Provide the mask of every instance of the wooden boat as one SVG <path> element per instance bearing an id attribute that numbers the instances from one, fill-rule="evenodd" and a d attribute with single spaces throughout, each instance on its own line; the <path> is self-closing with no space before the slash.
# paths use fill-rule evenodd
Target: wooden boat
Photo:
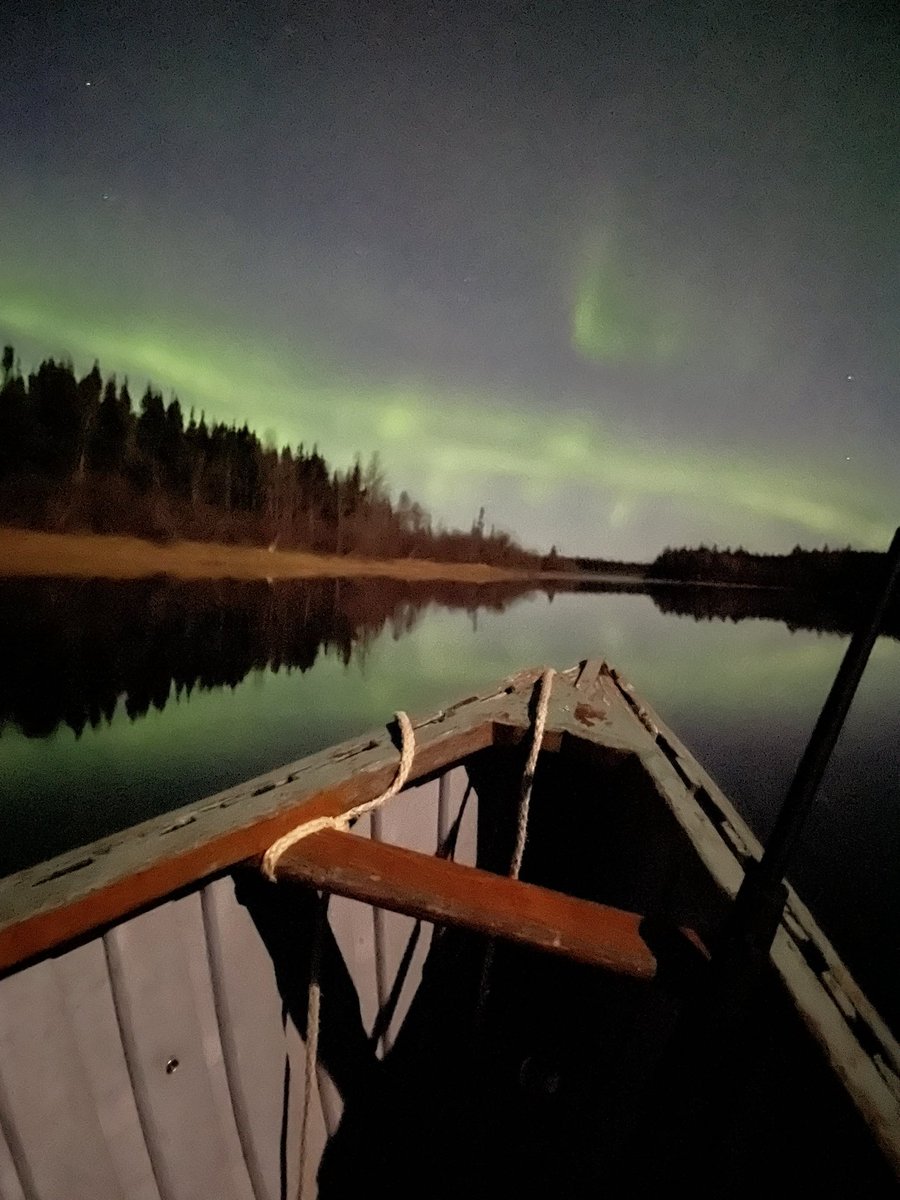
<path id="1" fill-rule="evenodd" d="M 416 748 L 406 789 L 348 830 L 321 829 L 285 850 L 273 884 L 259 873 L 260 855 L 298 822 L 349 810 L 385 791 L 397 769 L 394 727 L 341 745 L 2 881 L 0 891 L 0 1195 L 4 1200 L 126 1197 L 142 1200 L 267 1200 L 317 1194 L 616 1196 L 679 1183 L 699 1194 L 785 1194 L 792 1186 L 831 1195 L 893 1196 L 900 1173 L 900 1048 L 792 889 L 762 967 L 711 986 L 708 956 L 759 843 L 682 743 L 614 670 L 590 661 L 554 679 L 533 787 L 521 879 L 507 878 L 540 672 L 529 671 L 414 724 Z M 312 963 L 321 992 L 316 1095 L 301 1173 L 298 1147 L 306 1053 L 308 982 Z"/>

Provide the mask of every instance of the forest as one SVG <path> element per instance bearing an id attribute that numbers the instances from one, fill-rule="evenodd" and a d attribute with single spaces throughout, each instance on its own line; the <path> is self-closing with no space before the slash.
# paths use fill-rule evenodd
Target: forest
<path id="1" fill-rule="evenodd" d="M 364 466 L 359 457 L 348 470 L 333 469 L 316 447 L 265 445 L 247 425 L 208 422 L 204 414 L 184 413 L 177 396 L 168 401 L 148 383 L 135 408 L 127 381 L 102 376 L 98 363 L 80 379 L 69 362 L 47 359 L 32 373 L 24 377 L 12 346 L 4 347 L 0 383 L 0 523 L 47 530 L 129 534 L 161 541 L 182 538 L 378 558 L 418 557 L 448 562 L 475 562 L 538 570 L 544 560 L 523 548 L 507 532 L 486 527 L 483 507 L 467 531 L 446 529 L 404 491 L 394 503 L 376 452 Z"/>
<path id="2" fill-rule="evenodd" d="M 755 554 L 740 548 L 736 550 L 701 547 L 664 550 L 646 570 L 647 581 L 676 581 L 793 589 L 825 596 L 834 592 L 852 596 L 870 592 L 879 585 L 884 572 L 886 557 L 884 553 L 872 551 L 858 551 L 850 548 L 830 549 L 827 545 L 821 549 L 803 549 L 797 545 L 789 554 Z"/>

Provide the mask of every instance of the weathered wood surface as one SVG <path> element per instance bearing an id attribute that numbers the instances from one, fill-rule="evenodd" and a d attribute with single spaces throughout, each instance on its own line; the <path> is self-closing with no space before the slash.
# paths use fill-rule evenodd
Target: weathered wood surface
<path id="1" fill-rule="evenodd" d="M 771 959 L 804 1023 L 820 1046 L 868 1124 L 900 1178 L 900 1044 L 860 988 L 798 894 L 788 884 L 788 902 L 772 946 Z M 648 704 L 638 698 L 632 684 L 617 670 L 606 672 L 606 688 L 619 694 L 649 730 L 656 730 L 652 742 L 648 740 L 637 750 L 643 766 L 713 878 L 727 895 L 734 896 L 743 878 L 744 861 L 761 857 L 762 845 L 721 790 L 680 739 Z"/>
<path id="2" fill-rule="evenodd" d="M 285 1025 L 273 967 L 246 910 L 236 901 L 232 882 L 220 879 L 202 891 L 163 904 L 70 951 L 0 980 L 0 1142 L 8 1147 L 5 1169 L 0 1151 L 0 1196 L 47 1200 L 271 1200 L 297 1193 L 299 1166 L 295 1150 L 282 1162 L 280 1141 L 284 1130 L 295 1148 L 302 1106 L 305 1047 L 291 1025 Z M 323 1116 L 317 1105 L 310 1124 L 312 1153 L 306 1180 L 312 1186 L 325 1135 Z"/>
<path id="3" fill-rule="evenodd" d="M 316 816 L 339 814 L 382 792 L 394 777 L 399 754 L 389 732 L 384 730 L 311 756 L 206 799 L 0 881 L 0 972 L 113 922 L 183 888 L 257 856 L 295 825 Z M 539 672 L 531 670 L 480 696 L 472 697 L 415 724 L 417 747 L 409 782 L 415 782 L 492 744 L 496 722 L 518 727 L 521 735 L 528 726 L 528 698 Z"/>
<path id="4" fill-rule="evenodd" d="M 276 839 L 296 825 L 315 816 L 338 814 L 383 791 L 395 775 L 398 753 L 390 731 L 383 730 L 311 756 L 213 796 L 0 881 L 0 971 L 32 959 L 241 862 L 259 856 Z M 469 698 L 414 723 L 417 745 L 410 783 L 436 773 L 493 744 L 496 738 L 519 741 L 529 729 L 534 686 L 542 673 L 537 669 L 522 672 L 481 695 Z M 557 751 L 566 739 L 590 739 L 610 753 L 635 753 L 647 736 L 597 664 L 590 663 L 590 686 L 574 690 L 579 668 L 556 675 L 543 746 L 547 752 Z"/>
<path id="5" fill-rule="evenodd" d="M 297 1195 L 300 1166 L 297 1155 L 306 1054 L 304 1041 L 284 1012 L 273 963 L 248 910 L 238 900 L 233 880 L 225 878 L 148 910 L 71 949 L 0 979 L 0 1196 L 5 1200 L 268 1200 Z M 385 1027 L 384 1043 L 396 1036 L 420 981 L 432 926 L 387 911 L 377 938 L 371 907 L 343 897 L 331 897 L 328 924 L 353 980 L 368 1035 L 377 1023 Z M 456 771 L 411 789 L 403 798 L 409 820 L 384 821 L 389 834 L 424 852 L 437 852 L 442 827 L 456 820 L 466 788 L 465 772 Z M 312 1110 L 304 1195 L 315 1196 L 319 1157 L 342 1117 L 343 1098 L 322 1057 L 320 1042 L 319 1097 Z M 474 859 L 474 807 L 470 796 L 456 849 L 468 862 Z M 388 1021 L 379 1013 L 381 991 L 394 998 Z M 414 956 L 405 955 L 412 926 L 420 932 Z M 337 1020 L 326 1003 L 322 1021 Z M 377 984 L 379 958 L 384 977 L 382 990 Z"/>
<path id="6" fill-rule="evenodd" d="M 0 972 L 105 929 L 123 918 L 262 853 L 274 838 L 315 815 L 340 812 L 383 791 L 396 771 L 397 749 L 389 734 L 383 731 L 323 752 L 0 882 Z M 756 841 L 741 819 L 671 731 L 600 663 L 588 663 L 555 679 L 544 747 L 550 752 L 574 747 L 596 758 L 596 765 L 634 755 L 710 874 L 725 894 L 732 894 L 741 880 L 743 859 L 758 852 Z M 773 947 L 772 959 L 803 1019 L 823 1047 L 896 1168 L 900 1171 L 900 1056 L 896 1044 L 794 892 Z M 416 724 L 418 746 L 411 782 L 420 781 L 497 742 L 516 742 L 527 736 L 537 671 L 531 671 Z M 28 1124 L 13 1132 L 4 1117 L 6 1092 L 0 1085 L 0 1195 L 40 1195 L 29 1176 L 17 1172 Z M 109 1105 L 110 1087 L 122 1088 L 122 1059 L 108 1079 L 90 1066 L 90 1037 L 76 1055 L 86 1066 L 88 1088 L 98 1090 L 97 1112 L 120 1114 L 125 1110 Z M 86 1194 L 105 1194 L 110 1172 L 122 1177 L 116 1141 L 106 1136 L 107 1151 L 98 1151 L 83 1181 Z M 245 1058 L 241 1047 L 221 1045 L 234 1110 L 253 1108 L 253 1096 L 241 1097 L 233 1064 Z M 44 981 L 35 1013 L 52 1027 L 59 1013 L 54 980 Z M 133 1157 L 127 1170 L 139 1173 L 124 1188 L 125 1194 L 153 1194 L 148 1162 Z M 221 1114 L 224 1096 L 222 1071 L 213 1070 L 204 1104 Z M 47 1095 L 60 1095 L 61 1113 L 78 1107 L 47 1067 Z M 96 1145 L 96 1122 L 86 1114 L 76 1141 Z M 214 994 L 220 1023 L 232 1024 L 224 992 Z M 230 1132 L 222 1160 L 233 1174 L 236 1144 Z M 257 1172 L 243 1140 L 240 1147 L 255 1188 Z M 29 970 L 0 981 L 15 988 L 33 975 Z M 118 934 L 107 932 L 107 961 L 113 962 Z M 15 1065 L 15 1043 L 10 1040 L 0 1060 Z M 35 982 L 55 963 L 49 958 L 33 968 Z M 362 922 L 355 916 L 351 936 L 373 922 L 371 912 Z M 96 941 L 68 951 L 95 956 Z M 104 970 L 95 972 L 101 992 L 109 987 Z M 196 966 L 188 966 L 192 989 L 197 992 Z M 412 802 L 412 788 L 391 803 Z M 75 1030 L 76 1041 L 86 1035 L 84 1021 Z M 133 1132 L 112 1131 L 127 1142 Z M 113 999 L 124 1005 L 127 988 Z M 214 934 L 215 911 L 206 914 Z M 29 1009 L 27 999 L 9 1011 Z M 387 914 L 389 923 L 408 919 Z M 218 953 L 213 935 L 209 954 Z M 207 1031 L 203 1044 L 214 1046 Z"/>
<path id="7" fill-rule="evenodd" d="M 635 687 L 617 669 L 607 672 L 607 687 L 620 691 L 628 703 L 638 705 L 658 730 L 654 746 L 643 747 L 639 753 L 646 769 L 660 784 L 661 797 L 670 805 L 706 865 L 723 890 L 733 897 L 743 877 L 743 862 L 760 859 L 763 846 L 724 793 L 681 740 L 648 703 L 635 699 Z M 827 964 L 826 989 L 840 993 L 837 1003 L 849 1003 L 883 1044 L 893 1073 L 900 1074 L 900 1045 L 852 976 L 806 905 L 788 882 L 788 899 L 782 924 L 786 932 L 798 943 L 812 942 Z M 772 950 L 776 968 L 784 975 L 788 968 L 781 960 L 779 942 Z"/>
<path id="8" fill-rule="evenodd" d="M 546 950 L 577 961 L 648 980 L 655 975 L 656 960 L 639 932 L 642 916 L 583 900 L 489 872 L 343 832 L 324 830 L 303 839 L 285 852 L 276 868 L 279 878 L 294 880 L 414 917 L 465 928 Z"/>

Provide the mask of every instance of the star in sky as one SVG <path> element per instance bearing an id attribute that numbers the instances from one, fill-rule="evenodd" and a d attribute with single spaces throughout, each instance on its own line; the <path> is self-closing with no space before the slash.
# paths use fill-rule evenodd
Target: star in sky
<path id="1" fill-rule="evenodd" d="M 735 6 L 710 3 L 526 6 L 461 1 L 453 6 L 292 4 L 225 6 L 206 0 L 173 9 L 157 0 L 59 5 L 15 0 L 0 79 L 0 209 L 5 215 L 0 330 L 30 368 L 47 354 L 64 355 L 179 394 L 183 404 L 319 447 L 338 466 L 378 449 L 396 493 L 404 487 L 448 522 L 468 526 L 480 507 L 528 544 L 634 559 L 687 540 L 776 549 L 838 541 L 880 546 L 900 509 L 896 263 L 896 62 L 900 17 L 885 5 Z"/>

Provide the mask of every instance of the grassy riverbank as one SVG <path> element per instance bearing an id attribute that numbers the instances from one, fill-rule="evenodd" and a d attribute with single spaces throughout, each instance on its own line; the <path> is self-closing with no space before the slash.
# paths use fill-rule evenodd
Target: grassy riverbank
<path id="1" fill-rule="evenodd" d="M 411 558 L 378 560 L 277 550 L 271 552 L 265 548 L 187 541 L 156 543 L 133 537 L 90 534 L 51 533 L 7 527 L 0 528 L 0 576 L 61 576 L 130 579 L 162 574 L 182 579 L 275 579 L 329 577 L 376 577 L 406 580 L 442 580 L 470 583 L 517 580 L 537 577 L 526 572 L 469 563 L 444 563 Z"/>

